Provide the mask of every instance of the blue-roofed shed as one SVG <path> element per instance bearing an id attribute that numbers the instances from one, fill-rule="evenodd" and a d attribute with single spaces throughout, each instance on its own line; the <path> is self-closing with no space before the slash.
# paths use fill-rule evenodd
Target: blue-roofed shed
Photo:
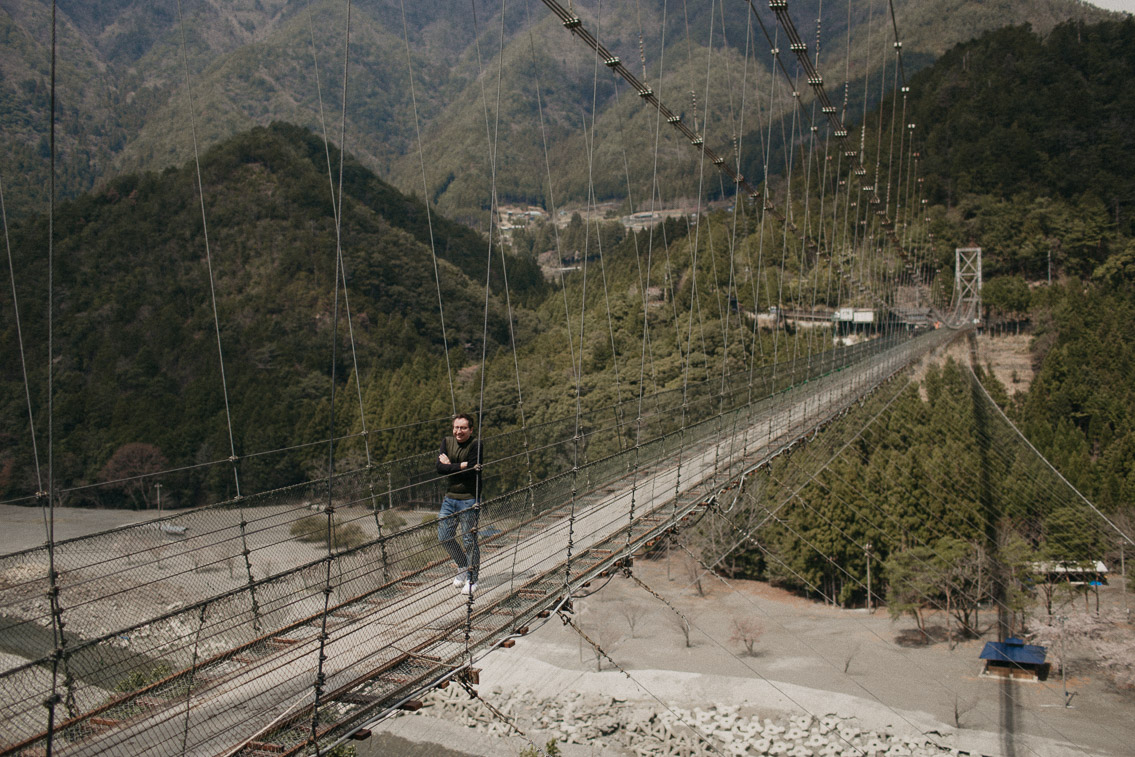
<path id="1" fill-rule="evenodd" d="M 987 642 L 980 655 L 980 659 L 987 661 L 982 674 L 1031 680 L 1042 680 L 1047 677 L 1049 665 L 1046 661 L 1046 647 L 1028 644 L 1017 638 L 1009 638 L 1002 642 Z"/>

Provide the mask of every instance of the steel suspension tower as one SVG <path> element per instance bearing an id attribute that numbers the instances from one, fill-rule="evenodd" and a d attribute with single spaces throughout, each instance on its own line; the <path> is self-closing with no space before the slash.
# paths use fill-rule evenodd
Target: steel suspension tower
<path id="1" fill-rule="evenodd" d="M 954 291 L 957 298 L 957 314 L 966 319 L 972 319 L 975 324 L 980 320 L 981 314 L 982 266 L 982 249 L 978 247 L 968 247 L 964 248 L 956 248 L 955 273 Z"/>

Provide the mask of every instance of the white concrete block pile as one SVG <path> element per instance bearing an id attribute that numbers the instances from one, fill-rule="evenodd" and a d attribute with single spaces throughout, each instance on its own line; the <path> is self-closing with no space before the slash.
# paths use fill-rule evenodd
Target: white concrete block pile
<path id="1" fill-rule="evenodd" d="M 936 757 L 959 752 L 936 745 L 925 736 L 900 735 L 890 730 L 865 730 L 852 718 L 829 714 L 817 718 L 808 714 L 773 719 L 743 712 L 751 709 L 732 704 L 686 709 L 569 692 L 557 698 L 539 699 L 530 691 L 504 693 L 495 687 L 481 692 L 481 696 L 504 714 L 535 743 L 544 744 L 549 738 L 563 743 L 587 745 L 606 754 L 622 754 L 640 757 L 700 757 L 704 755 L 799 757 Z M 495 737 L 516 733 L 483 704 L 469 697 L 460 687 L 451 686 L 447 690 L 434 692 L 424 699 L 427 706 L 418 712 L 455 721 Z"/>

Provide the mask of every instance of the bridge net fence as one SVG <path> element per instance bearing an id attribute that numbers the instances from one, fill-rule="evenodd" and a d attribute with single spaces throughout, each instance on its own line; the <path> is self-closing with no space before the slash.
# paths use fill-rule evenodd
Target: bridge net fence
<path id="1" fill-rule="evenodd" d="M 433 677 L 462 664 L 462 656 L 499 638 L 503 625 L 489 629 L 436 584 L 454 574 L 432 519 L 397 530 L 384 520 L 391 509 L 438 505 L 444 485 L 433 473 L 433 451 L 324 479 L 0 557 L 0 627 L 9 655 L 0 679 L 0 751 L 39 753 L 51 742 L 54 753 L 95 754 L 109 743 L 133 753 L 220 753 L 248 723 L 278 724 L 275 740 L 335 739 Z M 948 336 L 943 331 L 914 340 L 898 334 L 690 387 L 634 400 L 572 419 L 486 438 L 486 499 L 478 525 L 482 564 L 496 559 L 496 585 L 508 588 L 505 599 L 477 615 L 519 619 L 547 600 L 556 582 L 568 583 L 618 551 L 618 542 L 639 544 L 761 458 L 774 454 L 838 413 L 884 378 Z M 381 696 L 371 689 L 378 670 L 385 676 Z M 56 597 L 46 571 L 53 550 Z M 527 466 L 531 458 L 557 468 Z M 615 506 L 610 495 L 629 490 Z"/>

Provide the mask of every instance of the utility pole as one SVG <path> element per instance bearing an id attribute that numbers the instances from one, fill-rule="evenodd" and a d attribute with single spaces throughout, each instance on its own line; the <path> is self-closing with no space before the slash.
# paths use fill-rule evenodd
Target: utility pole
<path id="1" fill-rule="evenodd" d="M 1066 679 L 1066 660 L 1065 631 L 1065 624 L 1066 616 L 1061 615 L 1061 668 L 1064 706 L 1067 709 L 1070 705 Z"/>
<path id="2" fill-rule="evenodd" d="M 159 522 L 158 527 L 157 561 L 159 570 L 161 567 L 161 557 L 164 545 L 165 536 L 162 530 L 162 526 Z M 161 511 L 162 507 L 161 498 L 161 489 L 162 485 L 159 481 L 155 486 L 157 494 L 157 501 L 158 519 L 161 520 Z"/>
<path id="3" fill-rule="evenodd" d="M 866 560 L 867 572 L 867 608 L 869 613 L 873 613 L 871 582 L 871 556 L 872 544 L 869 540 L 864 546 Z"/>
<path id="4" fill-rule="evenodd" d="M 1120 545 L 1121 571 L 1121 581 L 1124 611 L 1125 616 L 1129 618 L 1130 610 L 1128 609 L 1127 590 L 1127 583 L 1125 565 L 1125 545 L 1121 540 Z"/>

